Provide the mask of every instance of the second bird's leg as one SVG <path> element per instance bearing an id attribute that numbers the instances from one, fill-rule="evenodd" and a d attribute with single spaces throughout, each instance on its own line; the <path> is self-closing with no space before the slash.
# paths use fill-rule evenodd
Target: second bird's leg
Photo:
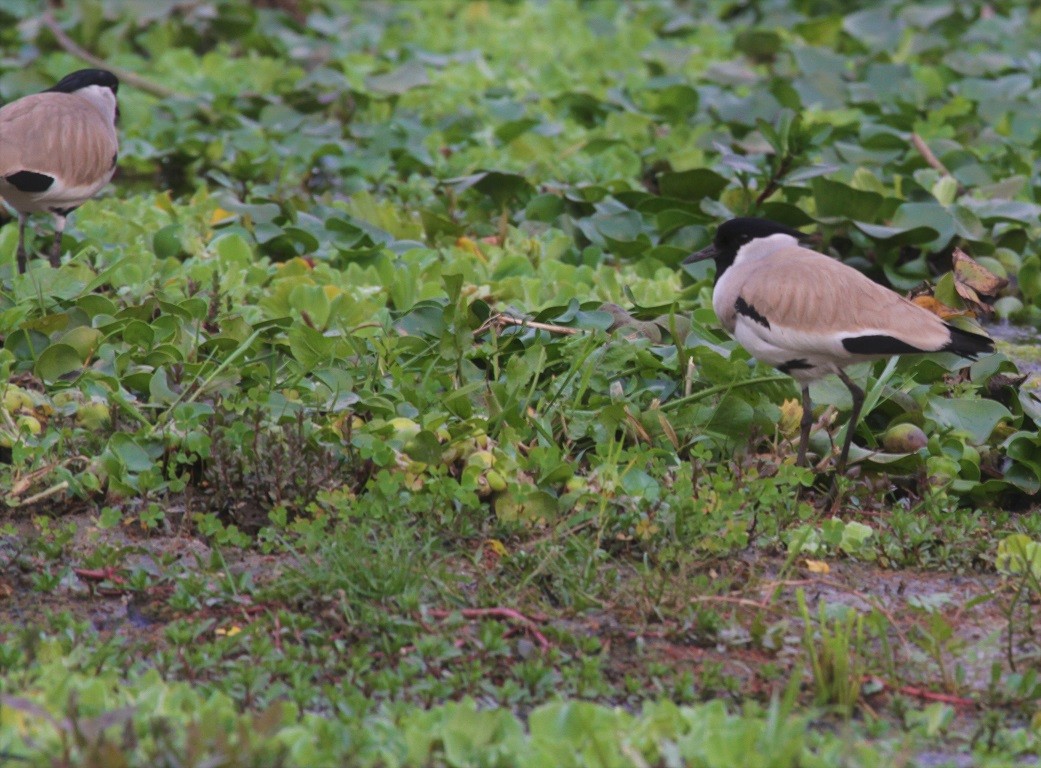
<path id="1" fill-rule="evenodd" d="M 62 240 L 66 219 L 65 215 L 54 214 L 55 230 L 55 234 L 49 260 L 52 267 L 56 268 L 60 266 L 60 260 L 62 248 Z"/>
<path id="2" fill-rule="evenodd" d="M 800 423 L 800 439 L 797 458 L 797 466 L 806 466 L 806 456 L 810 432 L 813 422 L 812 403 L 810 399 L 809 388 L 808 384 L 802 387 L 802 415 Z"/>
<path id="3" fill-rule="evenodd" d="M 837 374 L 850 391 L 852 398 L 852 409 L 847 428 L 847 432 L 836 468 L 837 475 L 843 475 L 853 435 L 863 406 L 865 395 L 864 391 L 856 384 L 840 369 Z"/>
<path id="4" fill-rule="evenodd" d="M 18 244 L 16 252 L 17 265 L 19 274 L 25 274 L 27 267 L 27 252 L 25 246 L 25 237 L 28 219 L 28 214 L 19 212 L 18 237 Z"/>

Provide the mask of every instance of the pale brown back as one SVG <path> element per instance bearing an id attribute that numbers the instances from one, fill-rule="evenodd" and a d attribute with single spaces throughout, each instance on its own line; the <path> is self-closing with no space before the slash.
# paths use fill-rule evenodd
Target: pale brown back
<path id="1" fill-rule="evenodd" d="M 84 98 L 73 94 L 47 92 L 27 96 L 0 108 L 0 176 L 26 170 L 61 177 L 64 187 L 77 187 L 90 185 L 111 172 L 118 147 L 116 131 L 96 107 Z"/>
<path id="2" fill-rule="evenodd" d="M 847 334 L 878 332 L 893 336 L 916 346 L 942 346 L 949 338 L 949 333 L 939 317 L 870 279 L 856 270 L 822 254 L 796 246 L 778 251 L 768 259 L 752 263 L 744 280 L 734 286 L 740 296 L 766 318 L 791 330 Z"/>

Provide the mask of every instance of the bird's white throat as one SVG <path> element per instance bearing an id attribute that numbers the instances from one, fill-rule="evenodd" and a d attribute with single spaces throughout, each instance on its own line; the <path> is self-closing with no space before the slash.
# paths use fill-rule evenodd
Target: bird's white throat
<path id="1" fill-rule="evenodd" d="M 115 93 L 108 87 L 97 85 L 91 85 L 74 91 L 75 95 L 85 98 L 93 104 L 105 117 L 110 123 L 115 124 L 117 109 L 117 102 Z"/>

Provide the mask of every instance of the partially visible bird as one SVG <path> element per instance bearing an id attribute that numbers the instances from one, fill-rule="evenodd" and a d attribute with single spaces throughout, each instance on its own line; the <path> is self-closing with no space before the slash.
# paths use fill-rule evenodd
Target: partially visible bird
<path id="1" fill-rule="evenodd" d="M 118 115 L 117 94 L 119 82 L 113 73 L 98 69 L 84 69 L 69 74 L 49 90 L 23 97 L 0 107 L 0 196 L 19 214 L 19 239 L 16 253 L 19 273 L 24 273 L 27 265 L 25 231 L 29 216 L 37 212 L 50 212 L 54 219 L 55 237 L 49 256 L 51 265 L 58 266 L 61 253 L 61 242 L 67 216 L 104 187 L 114 175 L 118 153 L 116 122 Z"/>
<path id="2" fill-rule="evenodd" d="M 951 352 L 969 358 L 995 351 L 991 338 L 957 328 L 843 263 L 799 245 L 804 233 L 771 221 L 753 218 L 735 218 L 720 225 L 711 245 L 687 257 L 685 264 L 714 258 L 716 266 L 713 307 L 722 325 L 753 357 L 793 377 L 801 386 L 803 411 L 797 462 L 804 465 L 813 418 L 808 384 L 829 374 L 836 374 L 850 390 L 853 403 L 845 440 L 836 467 L 842 475 L 866 393 L 843 371 L 846 366 L 865 361 L 912 353 Z"/>

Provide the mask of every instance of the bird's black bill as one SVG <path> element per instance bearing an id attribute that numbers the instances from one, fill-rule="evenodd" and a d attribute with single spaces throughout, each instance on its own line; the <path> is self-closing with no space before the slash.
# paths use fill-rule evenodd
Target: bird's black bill
<path id="1" fill-rule="evenodd" d="M 718 253 L 714 244 L 711 244 L 706 247 L 693 253 L 684 260 L 682 264 L 690 264 L 710 259 L 714 259 Z"/>

